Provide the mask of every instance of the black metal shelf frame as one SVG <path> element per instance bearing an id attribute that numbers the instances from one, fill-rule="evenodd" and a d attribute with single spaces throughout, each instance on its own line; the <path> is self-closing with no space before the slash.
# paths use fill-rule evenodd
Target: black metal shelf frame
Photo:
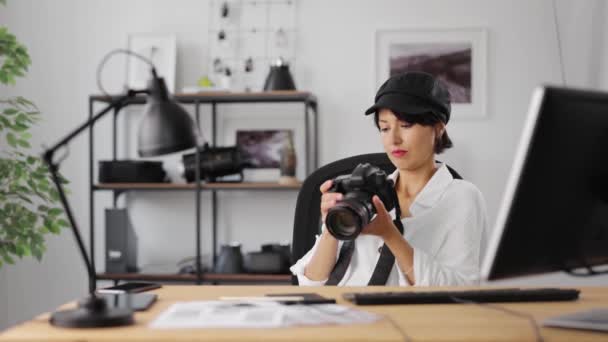
<path id="1" fill-rule="evenodd" d="M 217 142 L 217 126 L 218 104 L 245 103 L 304 103 L 305 158 L 305 166 L 306 176 L 318 167 L 318 109 L 316 97 L 308 92 L 279 92 L 257 93 L 227 93 L 179 94 L 175 95 L 175 99 L 182 105 L 194 105 L 196 123 L 200 131 L 200 106 L 204 104 L 211 105 L 211 143 L 214 147 Z M 90 247 L 91 263 L 95 270 L 95 205 L 94 192 L 101 190 L 109 190 L 96 187 L 94 179 L 94 130 L 92 125 L 89 129 L 89 173 Z M 195 227 L 196 241 L 196 260 L 200 260 L 201 254 L 201 193 L 202 189 L 200 183 L 188 191 L 195 191 L 196 219 Z M 211 192 L 212 220 L 212 238 L 213 263 L 215 266 L 217 259 L 217 192 L 230 189 L 206 189 Z M 112 115 L 112 157 L 115 161 L 117 157 L 117 116 L 123 108 L 117 108 Z M 111 96 L 91 95 L 89 99 L 89 118 L 93 117 L 95 102 L 108 103 L 115 97 Z M 202 284 L 204 280 L 200 262 L 196 262 L 197 270 L 195 280 L 197 284 Z M 113 206 L 116 207 L 118 198 L 126 189 L 112 189 L 113 195 Z M 146 100 L 144 96 L 139 96 L 128 102 L 126 106 L 138 104 L 145 104 Z M 272 189 L 267 190 L 290 190 L 288 189 Z M 180 191 L 177 189 L 167 189 L 173 191 Z M 131 189 L 130 191 L 141 191 Z"/>

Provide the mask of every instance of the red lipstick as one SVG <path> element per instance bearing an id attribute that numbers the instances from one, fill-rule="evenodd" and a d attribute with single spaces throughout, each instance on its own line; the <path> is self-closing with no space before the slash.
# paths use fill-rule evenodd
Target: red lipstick
<path id="1" fill-rule="evenodd" d="M 392 151 L 391 154 L 396 157 L 401 157 L 405 156 L 408 152 L 407 150 L 396 149 Z"/>

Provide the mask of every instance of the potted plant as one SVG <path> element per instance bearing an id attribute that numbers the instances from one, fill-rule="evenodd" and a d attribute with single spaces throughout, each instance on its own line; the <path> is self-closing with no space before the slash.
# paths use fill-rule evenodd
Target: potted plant
<path id="1" fill-rule="evenodd" d="M 45 250 L 44 236 L 49 233 L 58 234 L 62 227 L 69 227 L 68 222 L 64 219 L 63 210 L 59 205 L 59 196 L 50 179 L 50 175 L 46 166 L 39 156 L 31 154 L 29 141 L 31 137 L 30 128 L 40 120 L 40 112 L 32 102 L 21 96 L 7 98 L 0 97 L 0 159 L 0 267 L 5 263 L 14 263 L 16 257 L 33 256 L 40 261 Z M 18 77 L 24 77 L 31 62 L 27 49 L 4 26 L 0 26 L 0 87 L 15 85 Z M 5 5 L 7 0 L 0 0 L 0 5 Z M 62 177 L 62 182 L 68 182 Z"/>

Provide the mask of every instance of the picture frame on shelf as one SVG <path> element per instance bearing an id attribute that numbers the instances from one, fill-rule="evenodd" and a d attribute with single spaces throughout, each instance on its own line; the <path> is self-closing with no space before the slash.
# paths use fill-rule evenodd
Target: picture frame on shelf
<path id="1" fill-rule="evenodd" d="M 175 83 L 177 51 L 177 40 L 175 34 L 163 33 L 132 33 L 128 35 L 127 48 L 132 51 L 139 54 L 152 61 L 156 69 L 158 75 L 164 79 L 169 91 L 175 93 Z M 149 66 L 129 57 L 127 64 L 127 84 L 130 89 L 142 89 L 146 87 L 150 77 L 150 73 Z"/>
<path id="2" fill-rule="evenodd" d="M 281 129 L 255 130 L 243 130 L 241 129 L 236 131 L 236 142 L 245 157 L 249 163 L 248 168 L 259 169 L 278 169 L 280 166 L 281 150 L 286 143 L 288 136 L 293 133 L 291 130 Z"/>
<path id="3" fill-rule="evenodd" d="M 480 119 L 485 117 L 487 113 L 487 31 L 482 28 L 458 28 L 456 29 L 428 29 L 380 30 L 376 32 L 376 81 L 378 87 L 391 76 L 408 71 L 424 71 L 438 77 L 447 84 L 452 100 L 452 120 Z"/>
<path id="4" fill-rule="evenodd" d="M 234 130 L 234 137 L 236 145 L 238 145 L 247 164 L 243 171 L 245 182 L 278 182 L 281 177 L 281 154 L 288 141 L 295 133 L 295 129 L 285 128 L 260 128 L 239 127 Z"/>

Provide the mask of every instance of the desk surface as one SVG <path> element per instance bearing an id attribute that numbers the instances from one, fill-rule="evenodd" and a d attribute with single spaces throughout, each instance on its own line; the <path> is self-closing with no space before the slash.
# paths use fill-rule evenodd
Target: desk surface
<path id="1" fill-rule="evenodd" d="M 148 311 L 136 314 L 134 326 L 107 329 L 67 329 L 50 326 L 48 322 L 49 314 L 45 314 L 0 333 L 0 342 L 13 341 L 127 341 L 271 341 L 398 341 L 407 340 L 389 320 L 382 320 L 371 324 L 359 325 L 301 327 L 271 329 L 213 329 L 179 330 L 154 330 L 147 328 L 147 324 L 172 303 L 178 301 L 216 299 L 220 296 L 237 296 L 295 292 L 314 292 L 337 299 L 339 303 L 350 305 L 341 298 L 341 293 L 357 291 L 424 291 L 425 287 L 408 289 L 388 287 L 346 288 L 333 287 L 307 288 L 287 286 L 165 286 L 157 291 L 160 300 Z M 363 306 L 358 308 L 390 316 L 412 341 L 452 340 L 457 341 L 535 341 L 534 331 L 529 320 L 485 307 L 466 304 L 426 305 Z M 580 300 L 572 302 L 557 302 L 500 304 L 501 307 L 532 315 L 538 321 L 551 316 L 598 307 L 608 307 L 608 287 L 588 287 L 582 289 Z M 608 334 L 543 327 L 541 331 L 543 338 L 547 341 L 608 341 Z"/>

